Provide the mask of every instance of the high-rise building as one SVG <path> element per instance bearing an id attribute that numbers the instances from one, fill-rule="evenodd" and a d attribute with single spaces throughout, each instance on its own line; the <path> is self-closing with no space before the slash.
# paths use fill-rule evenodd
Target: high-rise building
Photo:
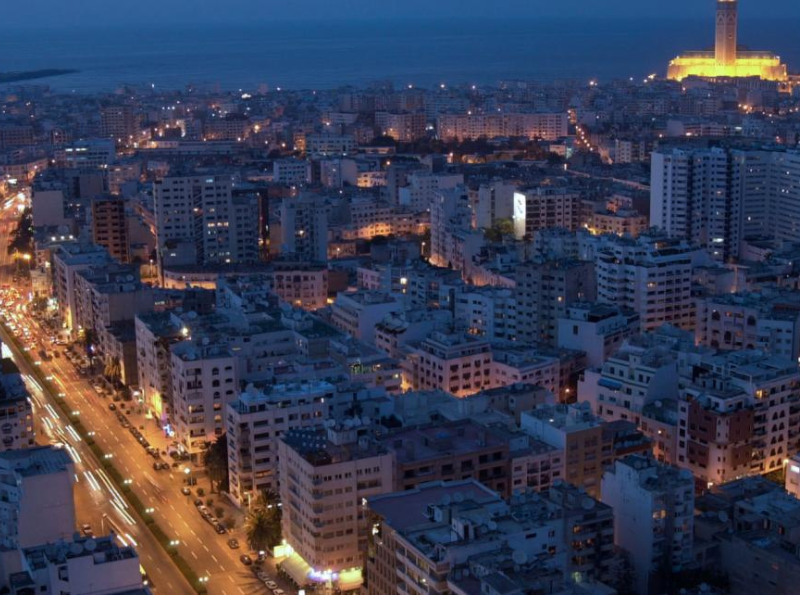
<path id="1" fill-rule="evenodd" d="M 352 422 L 332 427 L 288 431 L 278 440 L 280 469 L 279 473 L 284 537 L 295 553 L 281 564 L 282 569 L 300 585 L 306 585 L 310 579 L 328 581 L 341 592 L 356 589 L 363 584 L 362 571 L 370 524 L 365 517 L 368 497 L 392 491 L 392 456 Z"/>
<path id="2" fill-rule="evenodd" d="M 125 199 L 118 197 L 109 196 L 92 199 L 92 230 L 94 243 L 107 249 L 111 257 L 122 264 L 130 261 L 130 254 L 128 228 L 125 205 Z"/>
<path id="3" fill-rule="evenodd" d="M 792 183 L 800 176 L 800 153 L 794 151 L 712 147 L 708 149 L 674 148 L 653 153 L 651 165 L 651 225 L 662 229 L 669 235 L 683 238 L 708 250 L 714 260 L 724 263 L 739 256 L 741 239 L 748 236 L 770 236 L 781 242 L 797 243 L 800 239 L 800 189 Z"/>
<path id="4" fill-rule="evenodd" d="M 287 254 L 294 258 L 310 261 L 326 261 L 328 250 L 328 210 L 325 199 L 311 194 L 297 197 L 288 197 L 283 199 L 278 209 L 279 221 L 279 226 L 270 231 L 273 235 L 277 233 L 279 237 L 275 244 L 281 254 Z"/>
<path id="5" fill-rule="evenodd" d="M 692 263 L 699 260 L 697 249 L 680 240 L 648 236 L 642 236 L 635 240 L 610 236 L 604 242 L 596 260 L 597 280 L 597 299 L 601 302 L 633 310 L 639 314 L 642 330 L 655 329 L 666 323 L 688 330 L 694 330 L 695 308 L 691 292 Z"/>
<path id="6" fill-rule="evenodd" d="M 312 381 L 307 383 L 270 386 L 261 390 L 252 388 L 242 392 L 236 400 L 229 403 L 226 409 L 226 426 L 229 455 L 229 486 L 232 499 L 240 505 L 248 506 L 265 490 L 278 490 L 279 455 L 278 440 L 288 431 L 322 425 L 334 407 L 335 386 L 323 381 Z"/>
<path id="7" fill-rule="evenodd" d="M 598 298 L 594 263 L 572 260 L 551 261 L 543 260 L 535 260 L 518 265 L 514 277 L 517 283 L 515 290 L 517 310 L 517 341 L 555 346 L 557 340 L 559 319 L 566 316 L 568 306 L 577 302 L 592 301 Z"/>
<path id="8" fill-rule="evenodd" d="M 216 175 L 174 175 L 157 180 L 154 185 L 154 195 L 156 239 L 160 267 L 205 264 L 253 263 L 258 260 L 258 235 L 259 211 L 257 198 L 248 195 L 242 196 L 233 194 L 233 185 L 230 178 Z"/>

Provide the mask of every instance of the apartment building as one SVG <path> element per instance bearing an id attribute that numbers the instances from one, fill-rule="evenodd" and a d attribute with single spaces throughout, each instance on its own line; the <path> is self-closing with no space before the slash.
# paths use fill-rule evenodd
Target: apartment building
<path id="1" fill-rule="evenodd" d="M 306 383 L 277 384 L 260 389 L 251 385 L 234 400 L 227 404 L 225 414 L 229 460 L 229 487 L 232 500 L 241 506 L 246 506 L 264 490 L 277 490 L 279 481 L 279 461 L 278 440 L 288 431 L 322 425 L 332 412 L 335 402 L 335 386 L 323 381 L 311 381 Z"/>
<path id="2" fill-rule="evenodd" d="M 694 561 L 693 548 L 694 520 L 694 482 L 690 472 L 643 457 L 629 456 L 613 463 L 603 476 L 601 493 L 602 501 L 613 509 L 614 543 L 628 552 L 635 573 L 637 593 L 647 593 L 658 577 L 669 577 L 664 565 L 674 573 L 692 566 Z"/>
<path id="3" fill-rule="evenodd" d="M 405 385 L 414 390 L 443 390 L 459 397 L 471 395 L 492 386 L 492 361 L 491 344 L 487 341 L 469 335 L 434 331 L 423 341 L 411 347 L 410 353 L 403 365 Z"/>
<path id="4" fill-rule="evenodd" d="M 363 582 L 362 570 L 366 553 L 369 524 L 365 516 L 368 497 L 392 491 L 392 459 L 390 454 L 372 440 L 370 435 L 354 424 L 345 424 L 331 427 L 288 431 L 279 441 L 279 475 L 281 499 L 283 507 L 283 535 L 294 553 L 281 564 L 282 569 L 301 586 L 307 584 L 310 579 L 327 583 L 330 588 L 343 592 L 359 588 Z"/>
<path id="5" fill-rule="evenodd" d="M 239 389 L 237 362 L 225 344 L 203 338 L 198 341 L 185 340 L 171 346 L 172 399 L 174 410 L 173 424 L 176 438 L 182 449 L 190 454 L 193 460 L 198 460 L 209 444 L 225 431 L 224 416 L 225 404 L 235 399 Z"/>

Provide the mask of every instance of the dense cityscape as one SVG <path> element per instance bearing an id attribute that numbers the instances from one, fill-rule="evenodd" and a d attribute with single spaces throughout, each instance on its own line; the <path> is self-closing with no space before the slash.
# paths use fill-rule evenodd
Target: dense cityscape
<path id="1" fill-rule="evenodd" d="M 298 90 L 267 86 L 236 91 L 198 84 L 171 91 L 142 83 L 91 95 L 57 91 L 57 74 L 17 73 L 0 90 L 0 589 L 9 594 L 797 594 L 800 590 L 800 78 L 775 53 L 740 46 L 737 0 L 708 1 L 715 48 L 664 57 L 663 72 L 618 80 L 500 81 L 493 85 L 444 82 L 432 88 L 380 80 L 369 86 Z"/>

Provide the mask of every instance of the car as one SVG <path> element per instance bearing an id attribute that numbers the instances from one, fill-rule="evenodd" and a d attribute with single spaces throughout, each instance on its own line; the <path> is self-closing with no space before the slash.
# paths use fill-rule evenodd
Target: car
<path id="1" fill-rule="evenodd" d="M 157 448 L 150 448 L 149 447 L 148 452 L 153 458 L 159 458 L 159 456 L 160 456 Z"/>
<path id="2" fill-rule="evenodd" d="M 227 533 L 227 529 L 224 525 L 217 523 L 215 526 L 215 530 L 217 534 L 222 535 Z"/>
<path id="3" fill-rule="evenodd" d="M 265 562 L 266 558 L 266 554 L 262 553 L 259 553 L 258 557 L 256 558 L 256 562 L 257 564 L 261 564 Z"/>
<path id="4" fill-rule="evenodd" d="M 239 543 L 237 539 L 233 538 L 232 538 L 228 540 L 227 545 L 232 549 L 238 549 L 239 547 Z"/>
<path id="5" fill-rule="evenodd" d="M 285 593 L 285 591 L 284 590 L 280 588 L 277 588 L 273 590 L 272 589 L 272 593 L 276 595 L 284 595 Z"/>
<path id="6" fill-rule="evenodd" d="M 203 500 L 199 498 L 196 498 L 194 501 L 194 505 L 197 507 L 199 507 L 203 506 Z"/>
<path id="7" fill-rule="evenodd" d="M 86 523 L 81 526 L 81 531 L 84 536 L 89 537 L 93 537 L 93 532 L 92 527 L 90 524 Z"/>
<path id="8" fill-rule="evenodd" d="M 268 589 L 273 590 L 278 589 L 278 585 L 275 581 L 267 579 L 269 580 L 264 581 L 265 584 Z"/>
<path id="9" fill-rule="evenodd" d="M 103 395 L 105 394 L 105 389 L 102 387 L 98 385 L 93 386 L 93 387 L 96 393 Z"/>
<path id="10" fill-rule="evenodd" d="M 244 554 L 240 556 L 240 562 L 246 566 L 249 566 L 253 564 L 253 561 L 251 557 L 245 554 Z"/>
<path id="11" fill-rule="evenodd" d="M 264 582 L 270 580 L 270 575 L 265 571 L 261 570 L 256 573 L 257 578 L 261 581 Z"/>
<path id="12" fill-rule="evenodd" d="M 154 462 L 152 466 L 153 470 L 158 471 L 162 469 L 161 464 L 160 462 Z"/>
<path id="13" fill-rule="evenodd" d="M 186 496 L 190 496 L 191 494 L 191 490 L 187 487 L 183 487 L 181 490 L 182 495 Z"/>
<path id="14" fill-rule="evenodd" d="M 108 406 L 109 410 L 114 411 L 116 410 L 116 405 L 114 403 L 110 403 Z"/>

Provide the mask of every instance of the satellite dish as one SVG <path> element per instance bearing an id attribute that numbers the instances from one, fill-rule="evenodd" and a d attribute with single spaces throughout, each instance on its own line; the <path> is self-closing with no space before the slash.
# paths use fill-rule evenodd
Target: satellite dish
<path id="1" fill-rule="evenodd" d="M 718 516 L 719 520 L 723 523 L 726 523 L 728 520 L 728 514 L 724 511 L 719 511 Z"/>
<path id="2" fill-rule="evenodd" d="M 79 543 L 75 542 L 76 543 L 72 543 L 69 547 L 69 552 L 74 555 L 78 555 L 82 554 L 83 550 L 83 546 Z"/>
<path id="3" fill-rule="evenodd" d="M 353 424 L 353 426 L 358 427 L 362 425 L 362 422 L 360 418 L 359 417 L 355 417 L 352 422 Z"/>
<path id="4" fill-rule="evenodd" d="M 90 538 L 84 544 L 85 549 L 90 552 L 94 552 L 97 548 L 97 544 L 95 540 Z"/>
<path id="5" fill-rule="evenodd" d="M 589 510 L 593 509 L 595 505 L 595 501 L 591 498 L 587 497 L 582 500 L 581 504 L 583 509 L 585 510 Z"/>
<path id="6" fill-rule="evenodd" d="M 515 550 L 512 554 L 512 559 L 516 565 L 523 565 L 527 563 L 528 559 L 526 552 L 522 550 Z"/>
<path id="7" fill-rule="evenodd" d="M 452 500 L 451 496 L 448 494 L 444 494 L 441 499 L 441 501 L 440 501 L 442 505 L 446 506 L 450 504 Z"/>
<path id="8" fill-rule="evenodd" d="M 464 498 L 463 494 L 459 492 L 456 492 L 453 496 L 453 500 L 458 503 L 463 502 Z"/>
<path id="9" fill-rule="evenodd" d="M 496 522 L 494 521 L 490 521 L 488 524 L 488 529 L 491 531 L 496 531 L 498 528 L 498 526 Z"/>

